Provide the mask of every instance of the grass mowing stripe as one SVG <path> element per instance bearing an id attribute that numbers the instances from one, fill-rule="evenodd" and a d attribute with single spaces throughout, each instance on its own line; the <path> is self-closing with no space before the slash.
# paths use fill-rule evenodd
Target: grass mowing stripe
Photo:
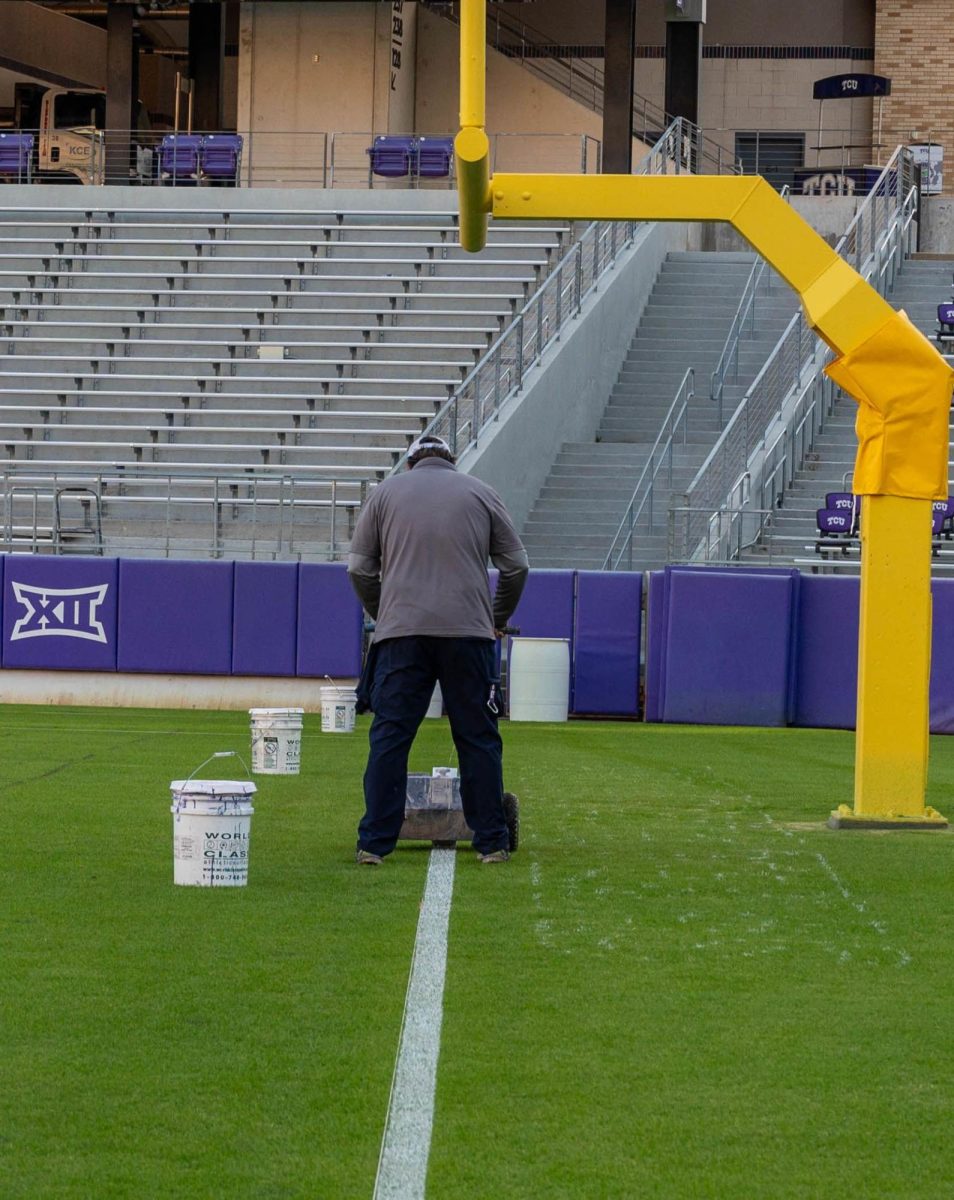
<path id="1" fill-rule="evenodd" d="M 401 1034 L 374 1192 L 374 1200 L 424 1200 L 433 1119 L 435 1083 L 443 1012 L 443 995 L 447 953 L 447 936 L 456 860 L 455 849 L 432 849 L 416 937 Z"/>

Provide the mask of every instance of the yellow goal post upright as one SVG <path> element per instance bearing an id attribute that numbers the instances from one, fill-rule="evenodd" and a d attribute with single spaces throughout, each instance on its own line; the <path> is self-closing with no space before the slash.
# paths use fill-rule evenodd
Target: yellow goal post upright
<path id="1" fill-rule="evenodd" d="M 461 0 L 460 129 L 455 140 L 461 244 L 474 253 L 485 246 L 488 219 L 545 219 L 719 221 L 730 223 L 798 293 L 809 323 L 837 355 L 826 372 L 858 402 L 858 447 L 852 489 L 862 497 L 860 611 L 854 805 L 839 804 L 828 821 L 833 827 L 946 828 L 947 820 L 925 804 L 928 755 L 931 600 L 930 585 L 932 501 L 948 497 L 949 414 L 954 372 L 902 312 L 897 312 L 760 177 L 527 174 L 490 174 L 485 117 L 485 0 Z"/>

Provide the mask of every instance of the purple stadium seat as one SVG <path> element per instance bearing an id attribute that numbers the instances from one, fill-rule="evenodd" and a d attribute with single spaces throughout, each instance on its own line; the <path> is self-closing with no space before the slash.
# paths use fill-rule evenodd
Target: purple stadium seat
<path id="1" fill-rule="evenodd" d="M 954 340 L 954 303 L 942 303 L 937 306 L 937 317 L 938 327 L 936 331 L 936 340 L 941 347 Z"/>
<path id="2" fill-rule="evenodd" d="M 30 182 L 32 173 L 32 152 L 35 138 L 32 134 L 16 133 L 0 133 L 0 176 L 8 179 L 12 182 Z"/>
<path id="3" fill-rule="evenodd" d="M 949 541 L 954 535 L 954 497 L 949 496 L 946 500 L 933 502 L 934 520 L 934 534 L 942 533 Z M 937 525 L 937 515 L 941 516 L 940 529 Z"/>
<path id="4" fill-rule="evenodd" d="M 854 523 L 850 512 L 825 508 L 816 511 L 816 520 L 819 533 L 824 537 L 829 536 L 849 536 L 853 533 Z"/>
<path id="5" fill-rule="evenodd" d="M 159 149 L 159 175 L 161 180 L 165 178 L 174 183 L 194 184 L 198 182 L 199 168 L 199 155 L 202 136 L 193 134 L 171 134 L 163 137 Z"/>
<path id="6" fill-rule="evenodd" d="M 417 139 L 411 136 L 383 135 L 375 138 L 371 148 L 367 152 L 370 157 L 370 170 L 375 175 L 392 178 L 404 177 L 417 171 Z"/>
<path id="7" fill-rule="evenodd" d="M 224 184 L 237 184 L 244 138 L 237 134 L 205 134 L 201 139 L 199 150 L 199 168 L 203 179 Z"/>
<path id="8" fill-rule="evenodd" d="M 417 152 L 418 164 L 417 173 L 420 178 L 444 178 L 450 176 L 453 157 L 453 139 L 449 137 L 422 137 L 417 140 Z"/>
<path id="9" fill-rule="evenodd" d="M 856 532 L 860 520 L 861 508 L 861 497 L 849 492 L 828 492 L 825 497 L 825 509 L 850 513 L 852 518 L 852 531 Z"/>

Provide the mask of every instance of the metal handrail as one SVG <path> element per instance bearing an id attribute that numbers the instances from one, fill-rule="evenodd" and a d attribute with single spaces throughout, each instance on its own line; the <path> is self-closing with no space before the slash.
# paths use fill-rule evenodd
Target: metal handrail
<path id="1" fill-rule="evenodd" d="M 597 221 L 590 224 L 504 331 L 445 402 L 422 432 L 442 437 L 458 456 L 476 443 L 485 424 L 496 420 L 505 401 L 522 389 L 526 372 L 539 361 L 544 350 L 559 338 L 567 321 L 579 315 L 585 299 L 597 288 L 602 277 L 633 242 L 638 222 Z M 690 170 L 698 158 L 692 151 L 694 136 L 688 123 L 677 117 L 641 162 L 636 174 L 679 173 Z M 396 462 L 390 474 L 400 472 L 406 463 L 406 452 Z"/>
<path id="2" fill-rule="evenodd" d="M 758 255 L 750 273 L 728 332 L 722 353 L 710 380 L 710 399 L 718 405 L 718 417 L 720 428 L 724 426 L 723 396 L 726 379 L 731 369 L 737 379 L 741 339 L 748 323 L 750 333 L 754 333 L 757 295 L 764 279 L 772 280 L 771 274 L 766 275 L 767 261 Z M 788 200 L 790 189 L 786 184 L 780 192 L 781 199 Z"/>
<path id="3" fill-rule="evenodd" d="M 703 541 L 709 516 L 724 506 L 731 485 L 747 468 L 750 454 L 764 440 L 770 420 L 781 413 L 793 390 L 803 384 L 806 370 L 818 374 L 830 355 L 807 326 L 800 310 L 788 325 L 678 505 L 687 514 L 682 533 L 682 544 L 670 544 L 670 558 L 690 559 Z M 892 281 L 904 252 L 904 242 L 918 205 L 911 154 L 898 146 L 834 249 L 854 264 L 863 278 L 874 279 L 878 287 L 886 287 Z"/>
<path id="4" fill-rule="evenodd" d="M 668 466 L 668 487 L 672 488 L 673 460 L 673 448 L 680 425 L 682 429 L 682 442 L 685 447 L 687 439 L 689 405 L 694 396 L 694 368 L 689 368 L 683 377 L 642 470 L 631 498 L 601 568 L 605 570 L 618 570 L 624 553 L 628 553 L 627 569 L 632 570 L 632 540 L 638 523 L 645 509 L 647 516 L 649 530 L 653 527 L 654 508 L 653 501 L 655 480 L 665 461 Z"/>

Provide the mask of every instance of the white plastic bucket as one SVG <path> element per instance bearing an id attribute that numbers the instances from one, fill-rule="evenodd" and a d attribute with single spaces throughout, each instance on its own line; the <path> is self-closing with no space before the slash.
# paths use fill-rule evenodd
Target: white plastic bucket
<path id="1" fill-rule="evenodd" d="M 252 772 L 256 774 L 299 774 L 303 715 L 303 708 L 257 708 L 250 710 Z"/>
<path id="2" fill-rule="evenodd" d="M 247 885 L 248 859 L 252 808 L 251 798 L 257 790 L 252 781 L 204 780 L 174 780 L 169 786 L 172 792 L 174 879 L 175 885 L 214 887 L 238 887 Z"/>
<path id="3" fill-rule="evenodd" d="M 515 638 L 511 641 L 508 664 L 509 713 L 511 720 L 526 721 L 566 721 L 568 716 L 570 670 L 569 639 L 545 638 Z"/>
<path id="4" fill-rule="evenodd" d="M 443 704 L 441 688 L 439 682 L 435 686 L 428 708 L 425 714 L 425 718 L 441 718 L 443 711 Z"/>
<path id="5" fill-rule="evenodd" d="M 322 732 L 342 733 L 353 732 L 355 725 L 356 694 L 353 689 L 333 687 L 320 687 L 321 712 L 322 716 L 321 725 Z"/>

